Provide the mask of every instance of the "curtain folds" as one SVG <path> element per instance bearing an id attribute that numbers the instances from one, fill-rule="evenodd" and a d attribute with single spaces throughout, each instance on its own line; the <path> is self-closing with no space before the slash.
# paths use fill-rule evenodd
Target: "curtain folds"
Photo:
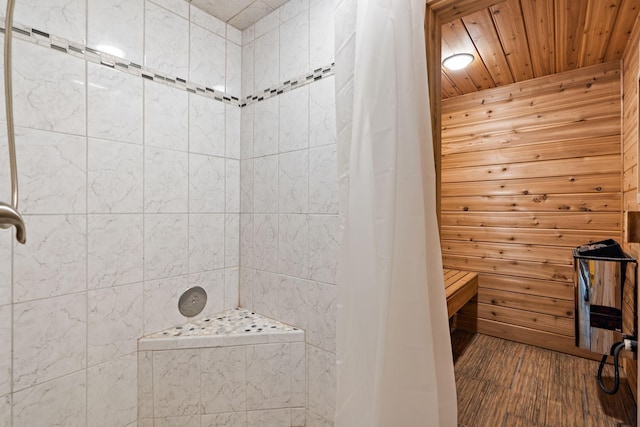
<path id="1" fill-rule="evenodd" d="M 336 0 L 336 101 L 338 132 L 338 162 L 343 236 L 338 277 L 337 358 L 337 397 L 335 427 L 457 427 L 457 407 L 440 246 L 435 209 L 435 178 L 429 108 L 424 33 L 425 0 Z"/>

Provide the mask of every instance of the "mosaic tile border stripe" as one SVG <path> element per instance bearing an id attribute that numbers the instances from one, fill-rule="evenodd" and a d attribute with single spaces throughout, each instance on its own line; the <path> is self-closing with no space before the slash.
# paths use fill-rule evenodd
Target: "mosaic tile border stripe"
<path id="1" fill-rule="evenodd" d="M 335 74 L 335 63 L 331 63 L 330 65 L 313 70 L 313 72 L 301 75 L 293 79 L 288 80 L 279 85 L 274 88 L 267 88 L 262 91 L 262 93 L 246 96 L 240 106 L 243 107 L 262 101 L 289 91 L 307 85 L 323 78 L 331 76 Z"/>
<path id="2" fill-rule="evenodd" d="M 207 97 L 233 106 L 244 107 L 256 103 L 309 84 L 335 74 L 335 63 L 317 69 L 284 82 L 273 88 L 267 88 L 257 94 L 248 95 L 242 100 L 233 95 L 198 84 L 179 77 L 173 77 L 145 68 L 140 65 L 125 59 L 68 40 L 33 28 L 14 23 L 13 28 L 13 36 L 18 39 L 49 48 L 98 64 L 149 80 L 157 82 L 195 94 Z M 0 25 L 0 33 L 4 34 L 5 28 Z"/>

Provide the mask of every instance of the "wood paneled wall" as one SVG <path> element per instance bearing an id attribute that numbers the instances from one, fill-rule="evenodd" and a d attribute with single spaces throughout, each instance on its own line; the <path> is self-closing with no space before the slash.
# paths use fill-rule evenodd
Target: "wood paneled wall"
<path id="1" fill-rule="evenodd" d="M 574 315 L 572 247 L 608 238 L 621 239 L 622 184 L 620 62 L 617 61 L 442 100 L 442 201 L 441 233 L 444 267 L 480 272 L 477 313 L 465 307 L 456 321 L 459 327 L 569 353 L 591 357 L 596 355 L 577 349 L 574 344 Z"/>
<path id="2" fill-rule="evenodd" d="M 638 201 L 638 142 L 639 138 L 638 129 L 639 124 L 638 115 L 638 79 L 640 75 L 640 59 L 639 55 L 640 35 L 640 17 L 638 17 L 624 53 L 622 62 L 623 102 L 622 110 L 623 160 L 624 179 L 623 189 L 624 211 L 640 211 L 640 205 Z M 632 387 L 638 397 L 637 378 L 637 364 L 625 362 L 625 369 L 630 379 L 636 387 Z M 640 243 L 628 243 L 625 238 L 624 245 L 625 250 L 638 259 L 640 259 Z"/>

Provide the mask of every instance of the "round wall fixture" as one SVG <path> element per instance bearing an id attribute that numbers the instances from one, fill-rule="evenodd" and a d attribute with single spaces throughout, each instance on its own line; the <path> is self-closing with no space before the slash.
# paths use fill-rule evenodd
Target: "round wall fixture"
<path id="1" fill-rule="evenodd" d="M 472 62 L 474 58 L 473 54 L 465 53 L 457 54 L 448 57 L 443 60 L 442 65 L 450 70 L 459 70 L 464 68 Z"/>
<path id="2" fill-rule="evenodd" d="M 178 303 L 178 308 L 181 314 L 187 317 L 193 317 L 200 313 L 205 307 L 207 300 L 207 295 L 205 290 L 201 286 L 196 286 L 186 290 L 181 296 Z"/>

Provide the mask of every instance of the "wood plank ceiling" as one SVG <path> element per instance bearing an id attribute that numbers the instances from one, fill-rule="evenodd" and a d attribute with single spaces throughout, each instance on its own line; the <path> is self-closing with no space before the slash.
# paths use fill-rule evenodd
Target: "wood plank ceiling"
<path id="1" fill-rule="evenodd" d="M 442 59 L 456 53 L 472 53 L 475 60 L 464 70 L 452 71 L 442 68 L 442 99 L 447 98 L 610 61 L 620 60 L 640 8 L 640 0 L 505 0 L 478 12 L 470 14 L 442 25 Z"/>

